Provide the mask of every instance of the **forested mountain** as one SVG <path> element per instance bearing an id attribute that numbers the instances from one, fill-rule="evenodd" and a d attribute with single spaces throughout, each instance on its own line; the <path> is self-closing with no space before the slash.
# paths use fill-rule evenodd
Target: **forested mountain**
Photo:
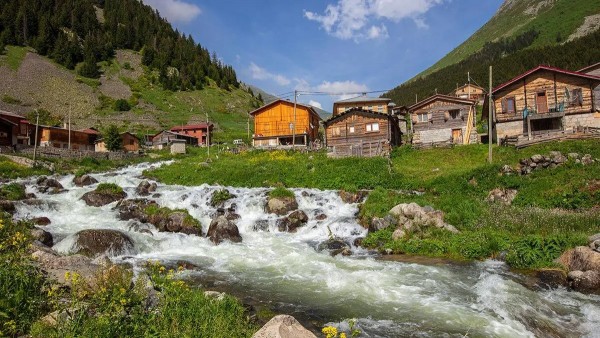
<path id="1" fill-rule="evenodd" d="M 1 0 L 0 5 L 0 51 L 6 45 L 32 46 L 39 54 L 48 56 L 69 69 L 73 69 L 81 62 L 77 70 L 78 74 L 93 78 L 99 77 L 98 62 L 110 60 L 114 55 L 116 49 L 130 49 L 142 52 L 142 63 L 158 71 L 157 80 L 167 89 L 174 90 L 200 89 L 208 83 L 207 77 L 212 78 L 221 88 L 240 87 L 235 72 L 231 66 L 222 64 L 216 56 L 195 42 L 191 36 L 186 36 L 175 29 L 153 9 L 137 0 L 49 0 L 39 1 L 17 0 Z"/>
<path id="2" fill-rule="evenodd" d="M 467 72 L 481 86 L 488 88 L 488 69 L 491 64 L 494 68 L 494 86 L 504 82 L 525 71 L 541 64 L 572 70 L 576 70 L 600 61 L 600 0 L 505 0 L 495 16 L 464 43 L 423 73 L 383 95 L 390 98 L 399 105 L 409 105 L 415 103 L 415 94 L 420 100 L 436 93 L 448 94 L 467 81 Z"/>

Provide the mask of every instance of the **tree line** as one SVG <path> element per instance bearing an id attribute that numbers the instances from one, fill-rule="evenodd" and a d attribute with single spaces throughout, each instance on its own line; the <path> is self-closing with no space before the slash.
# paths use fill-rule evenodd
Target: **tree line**
<path id="1" fill-rule="evenodd" d="M 169 22 L 162 18 L 157 11 L 137 0 L 48 0 L 40 1 L 18 0 L 1 0 L 0 5 L 0 52 L 7 45 L 29 46 L 35 49 L 39 54 L 47 56 L 70 69 L 76 69 L 80 75 L 97 79 L 101 75 L 97 62 L 110 60 L 114 57 L 116 49 L 129 49 L 140 51 L 143 56 L 143 64 L 158 72 L 157 80 L 168 90 L 187 90 L 200 89 L 208 83 L 208 78 L 213 79 L 221 88 L 228 89 L 232 86 L 238 88 L 239 84 L 235 71 L 231 66 L 223 64 L 215 54 L 211 55 L 207 49 L 195 42 L 193 38 L 173 29 Z"/>
<path id="2" fill-rule="evenodd" d="M 467 79 L 467 72 L 481 87 L 488 88 L 489 66 L 493 66 L 493 87 L 498 86 L 527 71 L 540 65 L 545 65 L 575 71 L 600 61 L 600 30 L 581 38 L 563 44 L 534 48 L 526 48 L 534 42 L 538 35 L 534 29 L 510 40 L 503 39 L 497 42 L 486 44 L 482 50 L 459 63 L 446 67 L 428 75 L 403 84 L 382 95 L 393 100 L 396 104 L 409 106 L 415 103 L 415 94 L 421 100 L 437 93 L 444 94 L 452 93 L 458 85 L 464 84 Z"/>

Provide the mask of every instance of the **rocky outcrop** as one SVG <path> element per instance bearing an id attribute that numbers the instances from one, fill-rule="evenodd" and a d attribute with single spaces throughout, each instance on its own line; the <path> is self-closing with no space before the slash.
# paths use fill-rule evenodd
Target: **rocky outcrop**
<path id="1" fill-rule="evenodd" d="M 57 181 L 57 180 L 53 178 L 49 178 L 45 176 L 41 176 L 43 177 L 38 178 L 36 182 L 38 191 L 43 192 L 41 193 L 56 194 L 63 192 L 65 190 L 61 183 Z"/>
<path id="2" fill-rule="evenodd" d="M 528 158 L 520 159 L 518 168 L 513 168 L 508 165 L 504 165 L 500 171 L 502 175 L 509 175 L 514 174 L 527 175 L 536 170 L 545 169 L 552 169 L 562 165 L 568 162 L 572 162 L 584 165 L 589 165 L 599 160 L 597 159 L 593 159 L 590 154 L 581 155 L 577 153 L 571 153 L 565 155 L 558 151 L 552 151 L 547 155 L 536 154 Z"/>
<path id="3" fill-rule="evenodd" d="M 294 317 L 287 315 L 279 315 L 274 317 L 268 322 L 257 332 L 251 338 L 316 338 L 316 336 L 301 325 Z"/>
<path id="4" fill-rule="evenodd" d="M 340 192 L 339 190 L 339 195 L 343 202 L 350 204 L 355 203 L 362 203 L 364 200 L 368 195 L 368 191 L 362 190 L 361 190 L 354 192 L 350 192 L 342 190 Z"/>
<path id="5" fill-rule="evenodd" d="M 157 184 L 153 182 L 151 184 L 148 180 L 143 180 L 136 188 L 136 193 L 141 196 L 147 196 L 155 192 L 157 188 Z"/>
<path id="6" fill-rule="evenodd" d="M 589 242 L 589 246 L 581 246 L 566 251 L 556 260 L 568 270 L 567 282 L 570 287 L 576 290 L 581 291 L 600 293 L 600 252 L 597 251 L 597 242 L 600 238 L 600 234 L 596 234 L 588 238 Z"/>
<path id="7" fill-rule="evenodd" d="M 190 235 L 202 235 L 202 231 L 200 223 L 195 219 L 185 210 L 173 210 L 165 207 L 161 207 L 154 201 L 143 199 L 133 199 L 129 200 L 124 200 L 117 204 L 116 208 L 119 212 L 119 218 L 122 220 L 130 220 L 135 219 L 144 223 L 149 223 L 155 226 L 160 232 L 169 232 L 182 233 Z"/>
<path id="8" fill-rule="evenodd" d="M 132 240 L 125 234 L 119 231 L 113 230 L 103 229 L 101 230 L 84 230 L 75 234 L 75 241 L 72 251 L 76 254 L 81 254 L 90 257 L 97 257 L 102 255 L 113 256 L 117 256 L 130 253 L 134 253 L 134 246 Z"/>
<path id="9" fill-rule="evenodd" d="M 99 182 L 93 177 L 89 175 L 86 174 L 81 176 L 77 176 L 73 179 L 73 183 L 77 186 L 79 187 L 88 186 Z"/>
<path id="10" fill-rule="evenodd" d="M 511 205 L 513 200 L 515 199 L 517 194 L 517 190 L 513 189 L 496 188 L 488 193 L 486 201 L 492 203 L 500 203 L 507 206 Z"/>
<path id="11" fill-rule="evenodd" d="M 399 239 L 411 232 L 419 231 L 427 227 L 434 227 L 456 233 L 460 232 L 455 227 L 449 224 L 444 221 L 444 213 L 429 206 L 422 207 L 415 203 L 404 203 L 395 206 L 387 213 L 393 217 L 387 219 L 396 221 L 391 225 L 395 226 L 395 230 L 393 236 L 394 239 Z"/>
<path id="12" fill-rule="evenodd" d="M 266 212 L 271 213 L 281 216 L 285 215 L 292 211 L 297 210 L 298 204 L 295 197 L 269 197 L 266 207 Z"/>
<path id="13" fill-rule="evenodd" d="M 298 228 L 305 225 L 308 221 L 308 217 L 304 211 L 300 210 L 296 210 L 286 217 L 279 219 L 277 223 L 279 231 L 284 232 L 289 232 L 293 233 L 297 231 Z"/>
<path id="14" fill-rule="evenodd" d="M 88 206 L 100 207 L 123 199 L 127 197 L 127 194 L 121 189 L 103 189 L 99 186 L 95 191 L 88 192 L 83 195 L 81 199 L 85 201 Z"/>
<path id="15" fill-rule="evenodd" d="M 94 278 L 100 269 L 101 265 L 94 264 L 91 258 L 81 255 L 61 256 L 49 250 L 38 250 L 33 253 L 32 256 L 38 263 L 42 269 L 48 273 L 51 279 L 55 280 L 61 284 L 66 284 L 65 273 L 75 271 L 85 279 L 90 280 Z"/>
<path id="16" fill-rule="evenodd" d="M 237 227 L 233 222 L 229 220 L 224 216 L 219 216 L 211 222 L 207 235 L 213 243 L 218 244 L 226 240 L 237 243 L 242 241 L 242 238 Z"/>

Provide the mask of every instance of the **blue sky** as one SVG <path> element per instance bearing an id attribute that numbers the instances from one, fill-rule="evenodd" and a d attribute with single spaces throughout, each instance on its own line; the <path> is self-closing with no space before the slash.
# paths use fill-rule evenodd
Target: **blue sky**
<path id="1" fill-rule="evenodd" d="M 203 0 L 143 0 L 147 4 L 153 6 L 182 32 L 192 35 L 196 41 L 234 67 L 240 80 L 259 87 L 275 95 L 291 92 L 295 90 L 316 92 L 339 93 L 341 95 L 300 95 L 297 101 L 316 105 L 331 112 L 333 101 L 351 96 L 342 93 L 382 91 L 391 89 L 429 67 L 465 40 L 492 17 L 503 0 Z"/>

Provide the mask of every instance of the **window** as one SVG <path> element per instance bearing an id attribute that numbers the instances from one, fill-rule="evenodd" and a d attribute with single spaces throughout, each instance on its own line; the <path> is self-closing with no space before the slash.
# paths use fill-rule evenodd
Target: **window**
<path id="1" fill-rule="evenodd" d="M 458 110 L 450 110 L 449 112 L 451 120 L 452 119 L 458 119 L 460 116 L 460 111 Z"/>
<path id="2" fill-rule="evenodd" d="M 377 111 L 381 113 L 382 113 L 384 109 L 385 108 L 381 105 L 377 107 Z"/>
<path id="3" fill-rule="evenodd" d="M 502 109 L 503 113 L 508 114 L 515 114 L 516 112 L 516 105 L 515 98 L 513 97 L 508 97 L 502 101 L 503 105 Z"/>
<path id="4" fill-rule="evenodd" d="M 570 94 L 569 103 L 572 106 L 578 105 L 581 106 L 583 105 L 583 98 L 582 89 L 580 88 L 575 88 L 577 89 L 572 89 Z"/>
<path id="5" fill-rule="evenodd" d="M 371 111 L 373 110 L 373 106 L 368 106 L 368 110 Z"/>
<path id="6" fill-rule="evenodd" d="M 355 128 L 354 126 L 350 126 L 349 129 L 349 133 L 353 134 L 354 132 L 355 134 Z"/>
<path id="7" fill-rule="evenodd" d="M 379 123 L 368 123 L 370 124 L 366 124 L 366 132 L 378 132 L 379 130 Z"/>
<path id="8" fill-rule="evenodd" d="M 418 120 L 418 122 L 427 122 L 429 121 L 428 114 L 429 113 L 420 113 L 422 114 L 417 114 Z"/>
<path id="9" fill-rule="evenodd" d="M 332 128 L 332 135 L 335 136 L 340 136 L 341 134 L 340 129 L 339 127 L 336 127 Z"/>

